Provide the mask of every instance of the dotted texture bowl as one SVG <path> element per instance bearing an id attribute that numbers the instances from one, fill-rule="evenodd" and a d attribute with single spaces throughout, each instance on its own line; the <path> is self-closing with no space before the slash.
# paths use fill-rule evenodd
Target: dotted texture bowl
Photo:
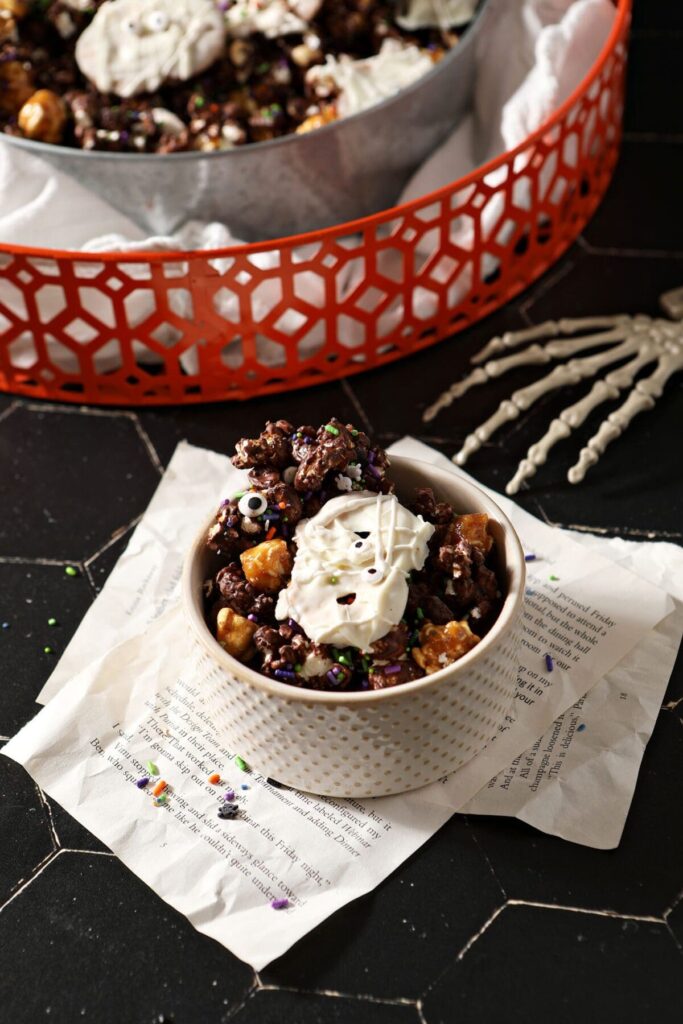
<path id="1" fill-rule="evenodd" d="M 317 794 L 344 797 L 382 796 L 421 787 L 459 768 L 490 743 L 510 712 L 516 684 L 525 570 L 522 547 L 510 523 L 496 504 L 474 485 L 421 462 L 394 457 L 391 470 L 399 493 L 408 502 L 416 486 L 430 486 L 460 512 L 486 512 L 491 520 L 505 600 L 496 623 L 480 644 L 454 665 L 432 675 L 392 689 L 344 694 L 299 689 L 267 678 L 236 661 L 219 646 L 203 621 L 202 581 L 215 570 L 212 554 L 204 546 L 206 530 L 202 530 L 188 553 L 182 583 L 183 606 L 191 628 L 213 664 L 202 698 L 222 742 L 261 772 L 291 787 Z"/>

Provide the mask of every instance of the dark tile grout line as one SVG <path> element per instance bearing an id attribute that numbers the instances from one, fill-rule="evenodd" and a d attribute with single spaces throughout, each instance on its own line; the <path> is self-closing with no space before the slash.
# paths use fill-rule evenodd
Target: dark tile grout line
<path id="1" fill-rule="evenodd" d="M 221 1019 L 225 1024 L 236 1016 L 243 1009 L 256 993 L 258 990 L 258 985 L 256 979 L 256 972 L 254 972 L 254 980 L 243 996 L 241 1000 L 227 1011 L 227 1012 Z"/>
<path id="2" fill-rule="evenodd" d="M 55 851 L 61 848 L 61 844 L 57 833 L 51 808 L 42 789 L 34 782 L 33 784 L 43 809 L 46 820 L 51 836 L 51 842 Z"/>
<path id="3" fill-rule="evenodd" d="M 356 410 L 357 413 L 362 422 L 365 429 L 372 436 L 375 432 L 372 424 L 347 377 L 340 380 L 341 387 L 345 394 Z"/>
<path id="4" fill-rule="evenodd" d="M 403 997 L 380 997 L 365 993 L 351 993 L 328 989 L 304 989 L 292 986 L 265 983 L 261 980 L 259 972 L 255 972 L 256 986 L 255 991 L 284 991 L 298 994 L 319 996 L 340 999 L 349 999 L 383 1005 L 396 1006 L 415 1006 L 417 1000 Z"/>
<path id="5" fill-rule="evenodd" d="M 66 559 L 62 560 L 39 557 L 11 556 L 0 555 L 0 564 L 33 565 L 38 565 L 48 567 L 62 567 L 73 566 L 83 572 L 83 567 L 84 563 L 80 560 L 72 560 Z"/>
<path id="6" fill-rule="evenodd" d="M 22 403 L 15 399 L 11 402 L 9 406 L 0 413 L 0 422 L 7 418 L 18 408 L 22 408 Z"/>
<path id="7" fill-rule="evenodd" d="M 152 463 L 160 476 L 164 475 L 164 467 L 158 453 L 145 429 L 139 419 L 137 413 L 131 412 L 129 415 Z"/>
<path id="8" fill-rule="evenodd" d="M 0 907 L 0 914 L 24 891 L 29 887 L 36 878 L 55 860 L 64 852 L 61 848 L 53 850 L 36 865 L 31 873 L 24 879 L 20 879 L 15 889 Z"/>
<path id="9" fill-rule="evenodd" d="M 683 259 L 683 250 L 672 250 L 642 249 L 627 247 L 596 246 L 588 241 L 583 235 L 578 235 L 575 243 L 589 256 L 603 256 L 627 258 L 662 259 L 678 260 Z"/>
<path id="10" fill-rule="evenodd" d="M 660 917 L 647 915 L 624 914 L 608 909 L 597 909 L 531 901 L 510 898 L 496 908 L 475 934 L 467 941 L 457 955 L 455 963 L 461 962 L 480 937 L 484 934 L 503 911 L 510 907 L 529 907 L 535 909 L 569 913 L 583 914 L 596 917 L 603 917 L 616 920 L 631 921 L 661 925 L 673 938 L 680 950 L 680 946 L 668 923 L 666 917 L 672 910 L 667 911 Z M 430 983 L 423 993 L 420 1001 L 438 984 L 441 979 L 451 968 L 453 964 L 448 964 Z"/>
<path id="11" fill-rule="evenodd" d="M 499 888 L 503 899 L 508 900 L 508 895 L 486 851 L 479 841 L 470 822 L 468 815 L 464 815 L 465 824 L 473 839 L 475 845 L 484 859 L 489 871 Z"/>
<path id="12" fill-rule="evenodd" d="M 135 528 L 141 520 L 144 513 L 140 513 L 125 525 L 117 528 L 103 545 L 83 561 L 83 565 L 87 568 L 128 532 Z"/>

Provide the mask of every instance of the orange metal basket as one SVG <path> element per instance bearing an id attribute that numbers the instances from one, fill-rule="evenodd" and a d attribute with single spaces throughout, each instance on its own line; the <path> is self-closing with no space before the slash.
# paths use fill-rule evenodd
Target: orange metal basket
<path id="1" fill-rule="evenodd" d="M 631 0 L 619 0 L 612 32 L 593 70 L 560 109 L 522 145 L 436 192 L 372 216 L 305 235 L 211 251 L 91 254 L 0 245 L 0 391 L 80 403 L 141 405 L 238 399 L 310 385 L 356 373 L 411 354 L 457 332 L 502 305 L 540 276 L 569 246 L 593 214 L 609 183 L 619 152 Z"/>

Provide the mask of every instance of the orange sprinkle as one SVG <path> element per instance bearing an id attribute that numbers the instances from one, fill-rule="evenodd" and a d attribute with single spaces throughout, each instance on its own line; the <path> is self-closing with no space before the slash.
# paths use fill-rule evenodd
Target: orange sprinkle
<path id="1" fill-rule="evenodd" d="M 282 510 L 286 509 L 287 506 L 285 501 L 283 500 L 278 503 L 278 508 L 282 509 Z"/>
<path id="2" fill-rule="evenodd" d="M 268 540 L 272 539 L 275 535 L 276 531 L 275 527 L 271 526 L 266 535 L 266 540 Z"/>
<path id="3" fill-rule="evenodd" d="M 208 776 L 208 782 L 215 785 L 220 783 L 221 779 L 220 774 L 215 772 Z"/>
<path id="4" fill-rule="evenodd" d="M 158 796 L 166 790 L 168 786 L 167 782 L 162 779 L 155 786 L 152 791 L 153 795 Z"/>

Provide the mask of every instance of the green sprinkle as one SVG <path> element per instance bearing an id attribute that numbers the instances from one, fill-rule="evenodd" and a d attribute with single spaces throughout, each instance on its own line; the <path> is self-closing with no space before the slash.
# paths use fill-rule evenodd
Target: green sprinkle
<path id="1" fill-rule="evenodd" d="M 303 667 L 301 663 L 296 663 L 294 667 L 295 672 L 301 672 Z"/>
<path id="2" fill-rule="evenodd" d="M 419 621 L 420 620 L 424 619 L 424 612 L 422 608 L 418 607 L 416 611 L 416 617 Z"/>
<path id="3" fill-rule="evenodd" d="M 236 755 L 235 758 L 235 768 L 239 768 L 241 772 L 249 772 L 249 766 L 246 761 Z"/>
<path id="4" fill-rule="evenodd" d="M 337 661 L 341 664 L 347 667 L 352 668 L 352 663 L 349 658 L 345 655 L 341 654 L 338 658 Z"/>
<path id="5" fill-rule="evenodd" d="M 159 775 L 159 769 L 151 760 L 146 763 L 146 769 L 149 774 L 155 776 Z"/>
<path id="6" fill-rule="evenodd" d="M 195 106 L 197 109 L 201 109 L 205 104 L 205 99 L 201 97 L 196 97 L 195 102 Z"/>
<path id="7" fill-rule="evenodd" d="M 261 62 L 256 68 L 257 73 L 262 74 L 268 71 L 271 66 L 269 62 Z"/>
<path id="8" fill-rule="evenodd" d="M 559 577 L 555 575 L 550 575 L 549 578 L 552 581 L 558 581 L 559 579 Z"/>
<path id="9" fill-rule="evenodd" d="M 67 566 L 65 569 L 65 574 L 70 577 L 75 577 L 79 574 L 76 568 L 72 566 Z"/>
<path id="10" fill-rule="evenodd" d="M 57 622 L 56 618 L 52 617 L 51 617 L 47 620 L 47 624 L 50 626 L 56 626 Z"/>
<path id="11" fill-rule="evenodd" d="M 324 428 L 326 432 L 327 432 L 335 436 L 338 436 L 340 432 L 338 428 L 337 428 L 331 424 L 327 424 Z"/>
<path id="12" fill-rule="evenodd" d="M 242 491 L 238 492 L 233 495 L 233 499 L 237 500 L 241 498 L 246 492 L 245 491 Z"/>
<path id="13" fill-rule="evenodd" d="M 333 585 L 338 583 L 339 582 L 339 578 L 337 576 L 333 575 L 329 577 L 329 583 Z"/>
<path id="14" fill-rule="evenodd" d="M 350 432 L 352 435 L 353 436 L 358 436 L 359 432 L 357 429 L 353 428 L 352 428 Z"/>
<path id="15" fill-rule="evenodd" d="M 160 805 L 165 804 L 167 800 L 167 798 L 165 794 L 160 794 L 159 796 L 155 798 L 155 804 Z"/>
<path id="16" fill-rule="evenodd" d="M 45 654 L 50 654 L 54 653 L 52 647 L 48 645 L 45 645 L 43 649 Z"/>

